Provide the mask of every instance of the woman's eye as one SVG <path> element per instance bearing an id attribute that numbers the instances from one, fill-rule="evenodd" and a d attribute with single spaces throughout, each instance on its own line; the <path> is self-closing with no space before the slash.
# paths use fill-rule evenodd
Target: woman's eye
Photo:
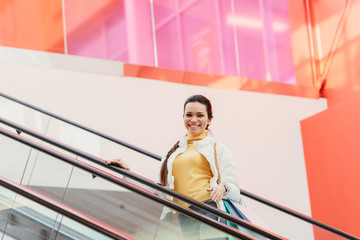
<path id="1" fill-rule="evenodd" d="M 186 114 L 187 117 L 191 117 L 193 115 L 189 114 Z"/>
<path id="2" fill-rule="evenodd" d="M 198 117 L 203 117 L 205 115 L 198 115 Z"/>

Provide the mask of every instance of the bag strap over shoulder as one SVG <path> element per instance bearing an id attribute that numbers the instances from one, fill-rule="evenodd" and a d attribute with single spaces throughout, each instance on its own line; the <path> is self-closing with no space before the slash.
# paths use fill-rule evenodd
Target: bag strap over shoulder
<path id="1" fill-rule="evenodd" d="M 222 182 L 220 180 L 220 176 L 218 164 L 217 158 L 216 147 L 216 141 L 214 144 L 214 148 L 215 162 L 216 167 L 218 175 L 218 183 Z"/>
<path id="2" fill-rule="evenodd" d="M 216 168 L 218 175 L 218 184 L 220 184 L 221 183 L 220 178 L 219 168 L 217 158 L 216 147 L 216 143 L 215 141 L 214 146 L 215 162 Z M 239 203 L 240 204 L 245 206 L 246 208 L 246 204 L 242 198 L 240 198 Z M 225 195 L 224 193 L 224 197 L 229 191 L 229 189 L 226 185 L 226 183 L 224 186 L 226 190 Z M 226 199 L 225 201 L 227 201 Z"/>

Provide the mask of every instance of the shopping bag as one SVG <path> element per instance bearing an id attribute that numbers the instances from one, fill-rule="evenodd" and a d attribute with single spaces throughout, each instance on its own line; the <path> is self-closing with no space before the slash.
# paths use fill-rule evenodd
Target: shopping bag
<path id="1" fill-rule="evenodd" d="M 241 210 L 240 210 L 235 206 L 233 201 L 229 200 L 224 200 L 224 206 L 225 204 L 231 214 L 240 218 L 246 221 L 251 222 L 246 216 L 246 215 L 241 212 Z"/>
<path id="2" fill-rule="evenodd" d="M 229 204 L 234 211 L 238 211 L 243 217 L 242 219 L 246 220 L 259 227 L 265 229 L 269 231 L 272 231 L 266 223 L 250 208 L 243 204 L 241 204 L 228 200 Z"/>
<path id="3" fill-rule="evenodd" d="M 225 207 L 225 211 L 230 214 L 234 216 L 238 217 L 246 221 L 251 222 L 243 212 L 235 206 L 234 202 L 233 202 L 230 200 L 223 200 L 224 205 Z M 266 239 L 265 237 L 245 228 L 228 221 L 226 221 L 228 226 L 235 228 L 244 233 L 254 237 L 258 239 Z M 230 237 L 230 240 L 231 240 L 236 238 Z"/>
<path id="4" fill-rule="evenodd" d="M 268 227 L 263 227 L 267 226 L 261 221 L 257 218 L 255 216 L 251 211 L 247 211 L 247 209 L 245 209 L 243 205 L 237 204 L 234 202 L 230 200 L 224 200 L 223 198 L 223 202 L 225 207 L 225 211 L 230 214 L 237 217 L 249 222 L 262 228 L 269 229 Z M 260 235 L 255 233 L 252 231 L 245 228 L 232 223 L 233 222 L 226 221 L 228 226 L 232 227 L 241 231 L 242 232 L 255 237 L 259 239 L 266 239 L 266 238 Z M 216 149 L 216 143 L 214 143 L 215 162 L 218 175 L 218 183 L 220 183 L 220 176 L 217 158 Z M 234 239 L 236 238 L 230 237 L 230 239 Z M 248 218 L 251 216 L 251 219 Z"/>

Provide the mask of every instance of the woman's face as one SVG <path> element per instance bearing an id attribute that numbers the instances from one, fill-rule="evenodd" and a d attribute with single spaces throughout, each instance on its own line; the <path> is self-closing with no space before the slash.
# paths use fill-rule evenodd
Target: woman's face
<path id="1" fill-rule="evenodd" d="M 208 117 L 206 106 L 206 105 L 203 104 L 198 102 L 190 102 L 186 104 L 183 118 L 185 127 L 188 131 L 188 132 L 192 134 L 196 134 L 200 133 L 206 129 L 208 125 L 210 125 L 211 121 Z"/>

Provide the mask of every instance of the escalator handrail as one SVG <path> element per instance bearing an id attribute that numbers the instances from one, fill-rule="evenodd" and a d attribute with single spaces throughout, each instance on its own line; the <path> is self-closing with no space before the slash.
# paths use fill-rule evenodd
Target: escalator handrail
<path id="1" fill-rule="evenodd" d="M 116 143 L 128 148 L 145 155 L 157 160 L 161 161 L 161 157 L 157 155 L 146 150 L 145 150 L 121 140 L 115 138 L 87 127 L 69 120 L 52 113 L 20 100 L 10 96 L 4 93 L 0 92 L 0 96 L 1 96 L 15 102 L 47 115 L 49 116 L 57 119 L 84 130 L 99 136 Z"/>
<path id="2" fill-rule="evenodd" d="M 104 160 L 100 158 L 94 156 L 73 147 L 60 142 L 51 138 L 47 136 L 5 119 L 0 116 L 0 122 L 6 125 L 15 129 L 19 133 L 23 132 L 43 141 L 79 156 L 80 156 L 94 163 L 112 170 L 116 172 L 124 175 L 136 181 L 140 182 L 161 192 L 170 195 L 187 203 L 198 207 L 204 210 L 214 214 L 224 219 L 240 225 L 241 224 L 241 220 L 218 209 L 194 200 L 186 196 L 172 190 L 166 187 L 160 185 L 150 180 L 138 175 L 128 171 L 106 164 Z M 264 235 L 265 234 L 276 235 L 268 231 L 269 230 L 262 229 Z"/>
<path id="3" fill-rule="evenodd" d="M 199 213 L 180 206 L 149 191 L 141 188 L 120 178 L 92 166 L 81 161 L 49 148 L 12 132 L 0 127 L 0 134 L 1 134 L 36 149 L 53 157 L 63 161 L 76 167 L 88 172 L 93 175 L 98 176 L 115 184 L 137 193 L 169 207 L 179 212 L 183 213 L 196 219 L 237 238 L 243 239 L 254 240 L 255 238 L 236 229 L 228 226 L 208 217 L 205 216 Z M 239 218 L 239 220 L 237 224 L 253 231 L 270 239 L 279 239 L 283 240 L 286 239 L 275 234 L 272 234 L 250 223 Z M 216 208 L 210 207 L 216 210 Z M 225 214 L 232 216 L 226 213 Z"/>
<path id="4" fill-rule="evenodd" d="M 167 188 L 157 184 L 150 180 L 125 170 L 116 167 L 110 166 L 102 159 L 94 156 L 53 139 L 45 135 L 36 132 L 25 127 L 0 117 L 0 123 L 3 123 L 8 126 L 26 133 L 34 137 L 49 143 L 60 148 L 75 154 L 83 157 L 95 163 L 108 168 L 153 188 L 177 198 L 190 204 L 198 207 L 221 217 L 232 222 L 237 223 L 238 221 L 237 219 L 230 215 L 231 217 L 224 215 L 223 212 L 216 209 L 215 210 L 207 205 L 208 204 L 203 204 Z M 335 228 L 318 221 L 306 215 L 271 201 L 258 196 L 242 189 L 240 190 L 241 194 L 262 203 L 307 222 L 316 226 L 327 230 L 346 238 L 351 239 L 359 239 L 347 233 Z"/>
<path id="5" fill-rule="evenodd" d="M 248 192 L 244 190 L 241 190 L 241 194 L 271 207 L 276 209 L 293 216 L 307 222 L 316 226 L 322 228 L 338 235 L 345 238 L 353 240 L 360 240 L 360 238 L 356 237 L 355 236 L 335 228 L 318 221 L 304 214 L 271 201 L 258 196 L 252 193 Z"/>
<path id="6" fill-rule="evenodd" d="M 0 177 L 0 186 L 1 186 L 25 197 L 26 198 L 31 200 L 56 212 L 73 220 L 79 223 L 104 235 L 113 239 L 123 239 L 121 240 L 133 239 L 125 234 L 104 224 L 97 221 L 62 204 L 46 197 L 32 190 L 14 182 L 1 176 Z"/>

